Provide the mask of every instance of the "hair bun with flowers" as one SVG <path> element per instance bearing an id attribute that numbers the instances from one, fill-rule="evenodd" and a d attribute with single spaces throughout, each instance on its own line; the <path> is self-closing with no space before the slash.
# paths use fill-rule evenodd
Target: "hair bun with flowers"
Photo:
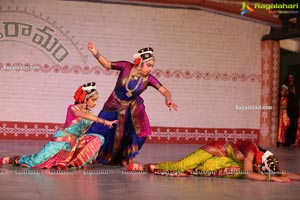
<path id="1" fill-rule="evenodd" d="M 142 62 L 145 62 L 149 60 L 154 59 L 153 50 L 154 52 L 153 48 L 149 47 L 145 47 L 147 48 L 144 48 L 138 51 L 139 52 L 133 55 L 134 60 L 134 64 L 137 65 L 138 65 Z"/>
<path id="2" fill-rule="evenodd" d="M 279 164 L 278 160 L 270 151 L 266 150 L 265 152 L 259 151 L 257 152 L 256 157 L 256 163 L 259 167 L 261 171 L 261 173 L 271 173 L 278 172 L 279 170 Z"/>
<path id="3" fill-rule="evenodd" d="M 96 87 L 96 83 L 94 82 L 90 82 L 92 83 L 87 83 L 79 87 L 75 92 L 74 97 L 75 103 L 84 103 L 84 101 L 93 95 L 97 92 Z"/>
<path id="4" fill-rule="evenodd" d="M 92 91 L 96 90 L 96 83 L 94 82 L 89 82 L 91 83 L 87 83 L 82 86 L 82 88 L 83 90 L 88 92 L 89 93 L 94 92 Z"/>

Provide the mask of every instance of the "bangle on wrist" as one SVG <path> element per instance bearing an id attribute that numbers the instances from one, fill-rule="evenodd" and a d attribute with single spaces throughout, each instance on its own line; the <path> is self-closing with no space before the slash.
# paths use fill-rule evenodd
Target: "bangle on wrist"
<path id="1" fill-rule="evenodd" d="M 172 104 L 172 100 L 170 99 L 166 99 L 165 102 L 169 108 Z"/>
<path id="2" fill-rule="evenodd" d="M 94 54 L 94 57 L 98 60 L 100 56 L 100 54 L 98 50 L 95 56 Z"/>

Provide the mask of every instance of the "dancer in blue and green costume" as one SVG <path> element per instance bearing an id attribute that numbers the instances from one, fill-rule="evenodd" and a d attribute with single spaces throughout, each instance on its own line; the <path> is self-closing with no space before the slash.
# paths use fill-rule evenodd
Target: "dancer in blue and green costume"
<path id="1" fill-rule="evenodd" d="M 64 125 L 59 130 L 55 132 L 50 141 L 44 145 L 44 146 L 38 153 L 34 154 L 10 157 L 4 157 L 0 158 L 0 164 L 16 164 L 24 167 L 41 169 L 44 168 L 55 168 L 59 169 L 72 168 L 82 168 L 95 159 L 101 146 L 104 141 L 104 137 L 97 134 L 92 134 L 86 135 L 85 133 L 93 122 L 102 124 L 108 128 L 112 128 L 117 122 L 117 120 L 109 121 L 98 117 L 92 114 L 91 108 L 95 108 L 98 98 L 98 93 L 96 89 L 96 84 L 93 82 L 82 85 L 75 91 L 74 97 L 75 103 L 68 106 L 66 118 Z"/>
<path id="2" fill-rule="evenodd" d="M 161 93 L 165 98 L 165 103 L 171 111 L 172 109 L 177 110 L 178 106 L 173 102 L 171 94 L 154 76 L 150 74 L 155 64 L 155 59 L 153 53 L 153 49 L 149 47 L 140 50 L 134 57 L 135 58 L 134 63 L 126 61 L 111 62 L 102 55 L 96 49 L 92 43 L 89 43 L 88 48 L 92 54 L 96 57 L 97 61 L 106 69 L 119 71 L 119 75 L 115 87 L 98 116 L 108 120 L 118 120 L 118 125 L 112 129 L 110 129 L 100 124 L 93 124 L 87 133 L 97 133 L 105 137 L 105 141 L 100 150 L 97 160 L 98 161 L 105 164 L 113 164 L 126 166 L 133 161 L 134 158 L 142 147 L 147 137 L 151 135 L 151 129 L 148 117 L 145 111 L 144 101 L 140 96 L 147 88 L 149 86 L 153 87 Z"/>

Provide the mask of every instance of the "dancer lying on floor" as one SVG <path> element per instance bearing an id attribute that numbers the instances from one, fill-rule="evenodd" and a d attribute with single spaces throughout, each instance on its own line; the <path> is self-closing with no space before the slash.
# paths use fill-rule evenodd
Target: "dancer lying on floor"
<path id="1" fill-rule="evenodd" d="M 50 141 L 36 154 L 21 156 L 0 158 L 0 164 L 17 164 L 25 167 L 40 168 L 55 168 L 62 169 L 71 167 L 80 168 L 95 159 L 101 146 L 104 142 L 103 136 L 96 134 L 85 135 L 85 131 L 88 130 L 92 122 L 100 123 L 111 128 L 117 123 L 117 120 L 110 121 L 94 116 L 90 109 L 96 106 L 96 103 L 98 99 L 98 93 L 96 89 L 96 84 L 93 82 L 80 86 L 74 94 L 75 104 L 68 106 L 65 124 L 61 129 L 54 133 Z"/>
<path id="2" fill-rule="evenodd" d="M 204 146 L 178 161 L 159 162 L 159 163 L 145 165 L 145 169 L 156 174 L 170 176 L 186 176 L 190 175 L 223 177 L 234 178 L 242 178 L 259 181 L 289 182 L 292 180 L 300 180 L 300 174 L 286 172 L 279 168 L 279 163 L 276 157 L 271 152 L 264 149 L 251 142 L 246 141 L 226 142 L 217 141 L 219 142 L 213 142 Z"/>

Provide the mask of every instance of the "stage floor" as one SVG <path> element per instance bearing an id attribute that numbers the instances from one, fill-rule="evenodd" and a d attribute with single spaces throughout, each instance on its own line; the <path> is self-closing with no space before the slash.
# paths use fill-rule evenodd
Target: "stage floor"
<path id="1" fill-rule="evenodd" d="M 231 200 L 235 199 L 252 200 L 284 199 L 291 200 L 299 200 L 299 195 L 300 181 L 285 183 L 263 182 L 238 179 L 215 178 L 201 177 L 169 177 L 161 176 L 145 173 L 129 173 L 124 171 L 122 167 L 102 165 L 94 165 L 85 170 L 60 171 L 54 170 L 36 170 L 17 167 L 9 165 L 0 166 L 0 199 L 7 200 L 11 199 L 34 200 L 38 199 L 43 200 L 62 199 L 66 200 L 70 199 L 75 200 L 79 199 L 96 200 L 140 199 L 145 200 L 161 199 L 165 200 L 170 199 L 178 200 L 189 199 Z M 144 163 L 148 163 L 160 161 L 176 160 L 185 156 L 201 146 L 201 145 L 150 144 L 149 144 L 145 145 L 136 158 L 136 162 Z M 20 155 L 36 153 L 47 141 L 24 141 L 0 140 L 0 156 L 9 155 Z M 279 158 L 282 168 L 288 171 L 300 172 L 300 147 L 274 147 L 269 149 Z"/>

